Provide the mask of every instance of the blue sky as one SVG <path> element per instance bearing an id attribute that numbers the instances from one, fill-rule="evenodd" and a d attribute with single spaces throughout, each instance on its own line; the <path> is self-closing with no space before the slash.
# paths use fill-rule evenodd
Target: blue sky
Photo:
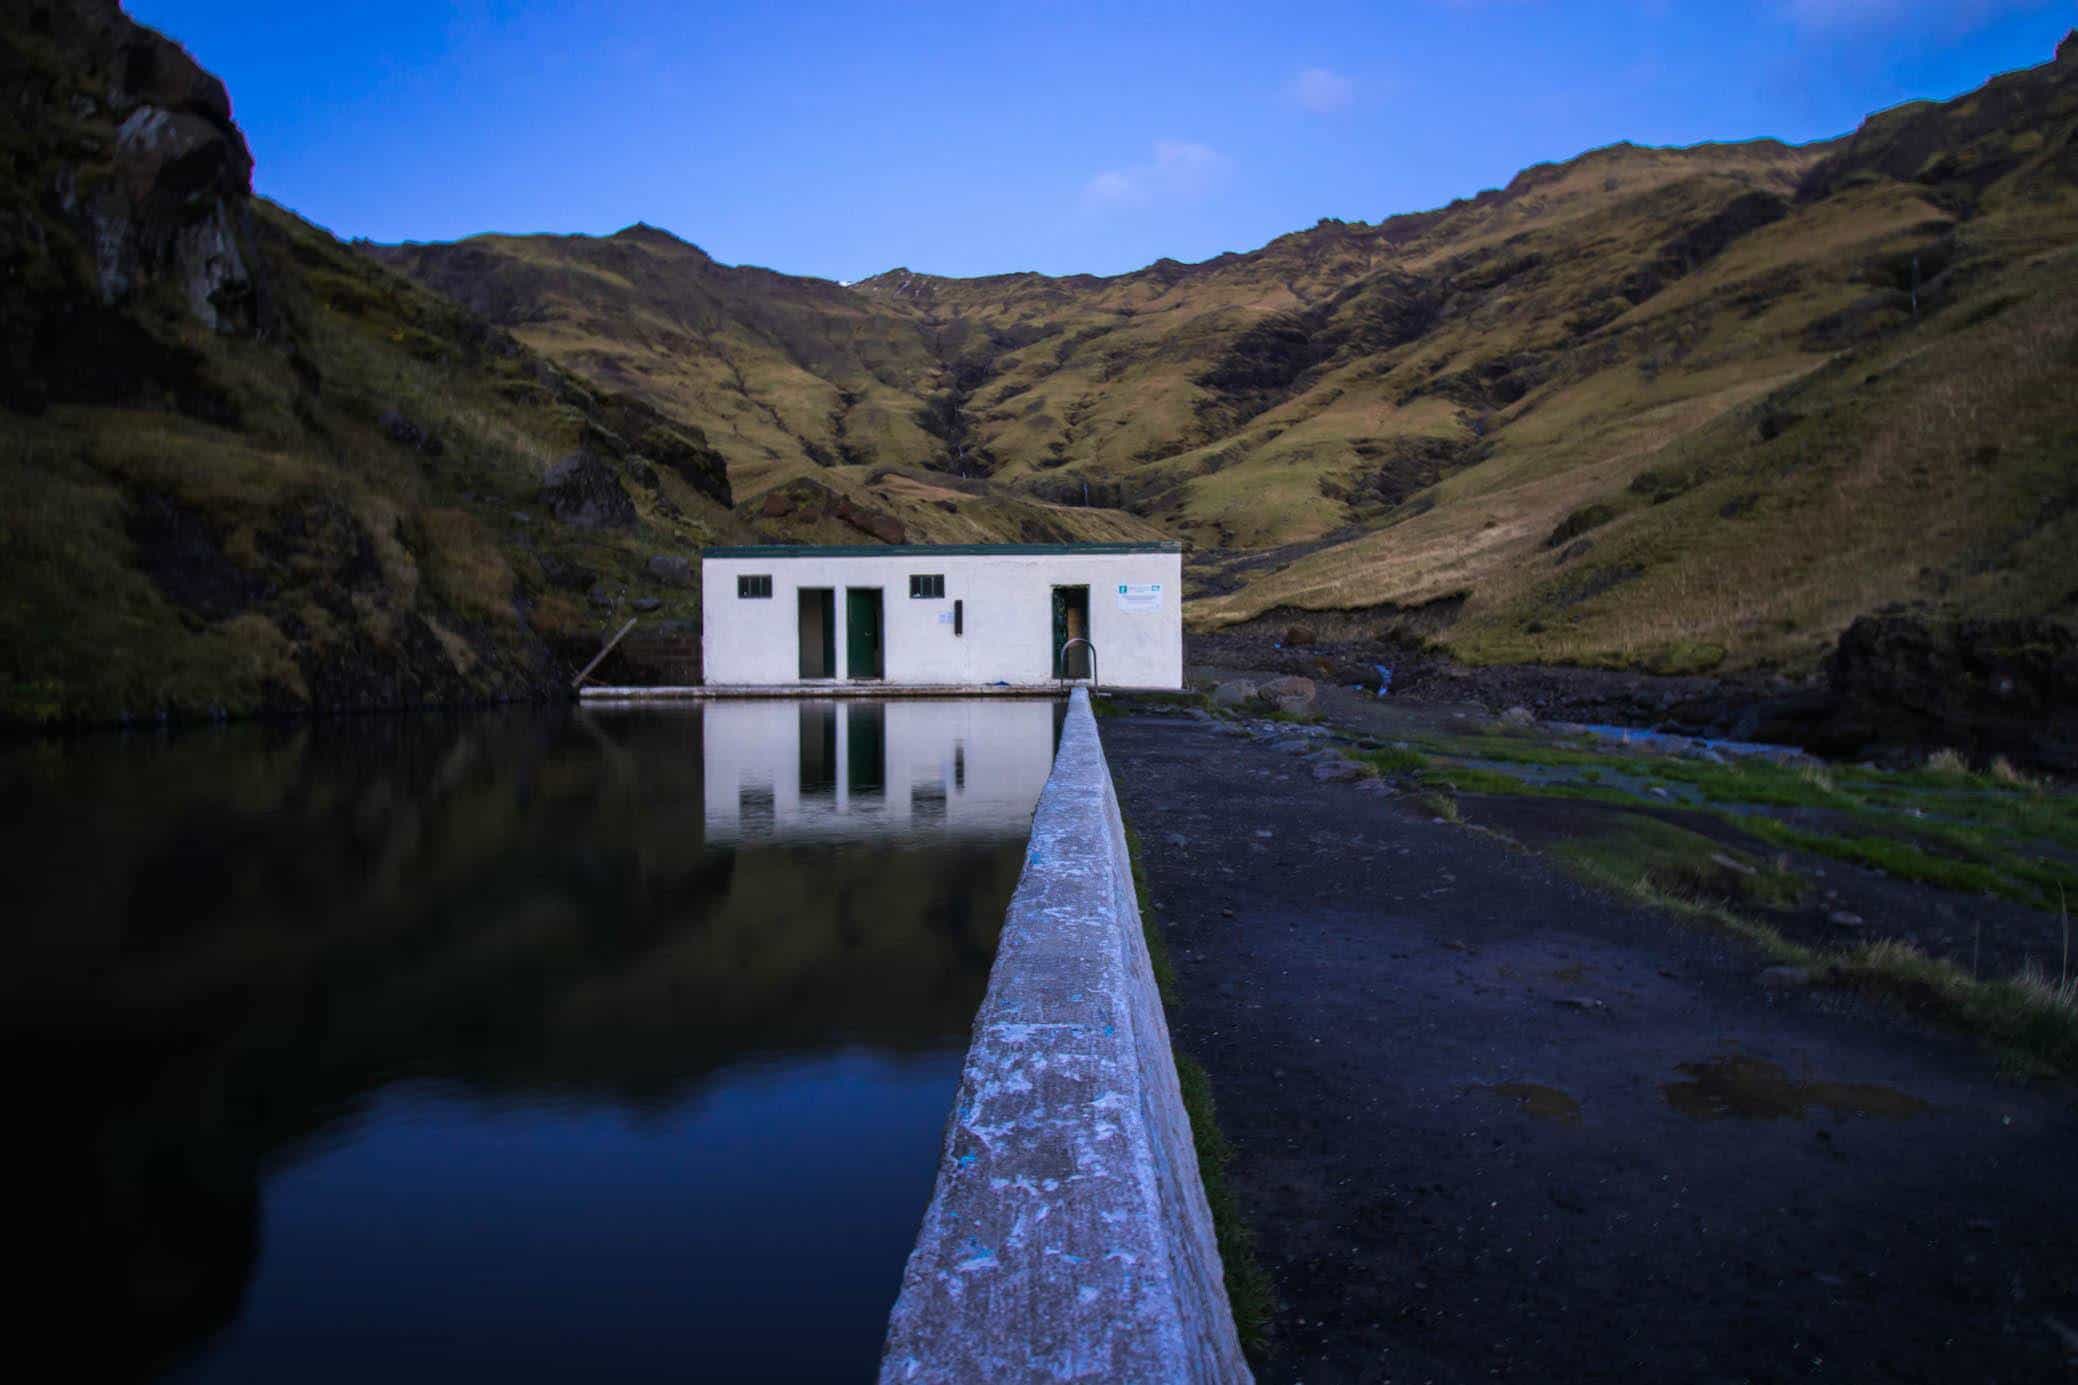
<path id="1" fill-rule="evenodd" d="M 670 229 L 723 260 L 848 280 L 900 265 L 936 273 L 1124 271 L 1165 255 L 1186 261 L 1252 247 L 1325 216 L 1375 220 L 1502 184 L 1522 167 L 1624 139 L 1656 145 L 1769 135 L 1799 141 L 1845 133 L 1867 112 L 1918 97 L 1952 97 L 1997 72 L 2043 63 L 2078 17 L 2074 0 L 1756 0 L 1750 6 L 1670 0 L 1403 0 L 1399 3 L 1089 5 L 1041 0 L 854 6 L 812 4 L 725 7 L 649 0 L 363 0 L 351 10 L 227 0 L 128 0 L 131 15 L 176 37 L 225 80 L 257 161 L 256 188 L 344 237 L 450 239 L 485 230 L 607 233 L 640 219 Z"/>

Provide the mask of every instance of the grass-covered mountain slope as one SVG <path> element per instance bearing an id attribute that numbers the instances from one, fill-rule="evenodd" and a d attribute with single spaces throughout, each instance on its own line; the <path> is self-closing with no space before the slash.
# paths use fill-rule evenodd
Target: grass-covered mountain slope
<path id="1" fill-rule="evenodd" d="M 752 536 L 733 510 L 726 468 L 696 430 L 567 372 L 497 329 L 249 193 L 250 159 L 222 88 L 175 45 L 126 19 L 112 0 L 76 0 L 0 10 L 0 89 L 10 93 L 9 120 L 0 126 L 0 465 L 9 498 L 0 513 L 0 719 L 73 722 L 530 696 L 565 684 L 574 662 L 637 600 L 667 619 L 697 614 L 683 560 L 704 542 Z"/>
<path id="2" fill-rule="evenodd" d="M 931 324 L 830 282 L 717 264 L 699 248 L 640 223 L 609 237 L 483 235 L 454 245 L 361 246 L 370 256 L 453 299 L 569 369 L 610 388 L 639 396 L 699 426 L 723 457 L 746 513 L 772 538 L 801 542 L 1099 541 L 1166 537 L 1152 521 L 1081 503 L 1082 497 L 987 485 L 982 459 L 966 457 L 952 408 L 933 409 L 947 371 L 942 334 Z"/>
<path id="3" fill-rule="evenodd" d="M 1463 601 L 1448 639 L 1483 659 L 1573 659 L 1706 669 L 1720 663 L 1810 666 L 1856 615 L 1900 602 L 1934 616 L 2072 619 L 2078 603 L 2078 145 L 2078 45 L 2067 40 L 2055 65 L 1999 79 L 1966 99 L 1884 113 L 1810 164 L 1790 197 L 1714 256 L 1601 325 L 1574 334 L 1543 381 L 1495 410 L 1477 461 L 1383 514 L 1365 533 L 1300 556 L 1204 604 L 1214 623 L 1275 609 Z"/>
<path id="4" fill-rule="evenodd" d="M 1471 660 L 1541 660 L 1669 669 L 1813 667 L 1854 617 L 1903 602 L 1928 617 L 2071 618 L 2078 582 L 2069 514 L 2078 412 L 2071 371 L 2078 236 L 2078 45 L 2067 40 L 2054 63 L 1998 78 L 1963 99 L 1888 110 L 1840 141 L 1601 149 L 1440 209 L 1369 224 L 1326 221 L 1251 252 L 1107 277 L 1014 274 L 959 280 L 895 270 L 850 287 L 716 264 L 697 249 L 643 226 L 612 237 L 505 237 L 372 250 L 578 372 L 634 393 L 703 429 L 753 512 L 798 488 L 918 525 L 949 486 L 996 499 L 1118 507 L 1192 543 L 1193 624 L 1209 628 L 1303 612 L 1349 612 L 1355 626 L 1413 625 Z"/>
<path id="5" fill-rule="evenodd" d="M 1988 637 L 2064 667 L 2078 603 L 2078 43 L 1961 99 L 1885 111 L 1840 141 L 1601 149 L 1442 208 L 1369 224 L 1326 221 L 1250 252 L 1108 276 L 940 278 L 899 269 L 852 286 L 718 264 L 682 240 L 640 224 L 611 237 L 483 236 L 453 245 L 349 246 L 250 194 L 250 157 L 221 84 L 109 0 L 31 0 L 0 13 L 0 84 L 16 97 L 0 136 L 0 455 L 11 497 L 0 524 L 0 718 L 43 722 L 461 700 L 548 692 L 630 612 L 687 646 L 698 614 L 692 552 L 709 541 L 936 542 L 1184 537 L 1194 626 L 1421 634 L 1461 658 L 1685 671 L 1814 670 L 1871 611 L 1911 617 L 1905 643 L 1972 659 Z M 1921 659 L 1929 688 L 1945 679 L 1946 654 Z"/>

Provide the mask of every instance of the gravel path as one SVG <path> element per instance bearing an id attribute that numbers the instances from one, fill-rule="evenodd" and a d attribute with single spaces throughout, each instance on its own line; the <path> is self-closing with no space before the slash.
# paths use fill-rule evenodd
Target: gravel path
<path id="1" fill-rule="evenodd" d="M 2078 1322 L 2078 1105 L 2069 1086 L 2002 1084 L 1994 1058 L 1973 1044 L 1833 993 L 1768 990 L 1757 981 L 1766 961 L 1737 944 L 1579 885 L 1542 860 L 1469 828 L 1436 822 L 1374 783 L 1322 782 L 1302 736 L 1271 744 L 1195 716 L 1134 714 L 1101 724 L 1119 795 L 1145 849 L 1154 906 L 1178 966 L 1175 1041 L 1208 1069 L 1236 1158 L 1233 1175 L 1283 1303 L 1265 1380 L 2041 1381 L 2066 1377 Z"/>

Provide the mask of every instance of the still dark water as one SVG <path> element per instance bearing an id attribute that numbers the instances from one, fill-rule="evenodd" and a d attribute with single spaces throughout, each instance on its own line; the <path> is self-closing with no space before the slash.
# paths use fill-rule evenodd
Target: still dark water
<path id="1" fill-rule="evenodd" d="M 1006 699 L 974 703 L 745 703 L 653 711 L 526 712 L 83 739 L 0 749 L 0 811 L 12 920 L 5 929 L 5 1038 L 26 1077 L 14 1090 L 18 1264 L 30 1267 L 26 1342 L 62 1348 L 68 1379 L 209 1382 L 855 1379 L 869 1376 L 925 1203 L 964 1048 L 1058 732 L 1055 705 Z"/>

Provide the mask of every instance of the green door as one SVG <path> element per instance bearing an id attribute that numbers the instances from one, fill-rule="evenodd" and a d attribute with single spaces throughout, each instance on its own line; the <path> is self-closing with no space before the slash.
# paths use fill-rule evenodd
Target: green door
<path id="1" fill-rule="evenodd" d="M 877 679 L 884 677 L 883 658 L 882 594 L 880 589 L 848 588 L 846 594 L 846 631 L 847 677 L 853 679 Z"/>

